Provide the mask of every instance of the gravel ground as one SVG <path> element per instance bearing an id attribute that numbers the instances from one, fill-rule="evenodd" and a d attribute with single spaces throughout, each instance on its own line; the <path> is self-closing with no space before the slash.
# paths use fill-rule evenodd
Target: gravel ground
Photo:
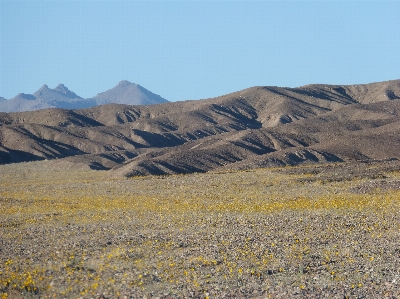
<path id="1" fill-rule="evenodd" d="M 135 178 L 124 180 L 111 180 L 101 171 L 63 171 L 49 167 L 48 161 L 0 166 L 0 297 L 5 298 L 284 298 L 400 298 L 400 191 L 396 188 L 400 173 L 396 167 L 378 168 L 376 164 L 329 166 L 315 170 L 315 166 L 225 173 L 217 173 Z M 334 180 L 325 179 L 334 167 Z M 349 169 L 354 169 L 355 176 L 349 176 Z"/>

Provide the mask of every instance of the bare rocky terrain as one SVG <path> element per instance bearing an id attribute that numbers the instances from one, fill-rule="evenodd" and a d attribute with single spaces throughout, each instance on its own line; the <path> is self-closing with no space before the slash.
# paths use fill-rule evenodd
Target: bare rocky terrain
<path id="1" fill-rule="evenodd" d="M 140 106 L 112 104 L 77 110 L 52 109 L 15 113 L 0 113 L 0 164 L 49 159 L 55 167 L 108 170 L 111 177 L 124 177 L 153 174 L 168 174 L 251 169 L 261 167 L 352 161 L 365 161 L 400 158 L 400 80 L 384 82 L 360 85 L 339 86 L 333 85 L 309 85 L 297 88 L 265 87 L 255 87 L 211 99 Z M 99 99 L 108 96 L 104 94 L 98 94 Z M 130 85 L 125 80 L 120 85 Z"/>

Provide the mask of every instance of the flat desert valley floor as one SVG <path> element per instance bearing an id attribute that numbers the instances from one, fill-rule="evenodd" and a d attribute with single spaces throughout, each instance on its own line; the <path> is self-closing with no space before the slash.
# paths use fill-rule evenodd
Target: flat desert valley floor
<path id="1" fill-rule="evenodd" d="M 134 177 L 127 179 L 109 177 L 106 171 L 82 170 L 61 170 L 48 161 L 0 165 L 0 298 L 309 298 L 400 298 L 400 180 L 399 161 L 383 161 L 371 163 L 345 163 L 184 175 Z"/>

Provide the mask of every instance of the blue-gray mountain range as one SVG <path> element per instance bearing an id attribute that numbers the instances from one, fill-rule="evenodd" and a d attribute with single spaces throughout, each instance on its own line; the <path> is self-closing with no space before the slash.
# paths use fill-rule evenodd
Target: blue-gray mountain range
<path id="1" fill-rule="evenodd" d="M 27 94 L 21 93 L 9 100 L 0 96 L 0 112 L 17 112 L 30 111 L 51 108 L 78 109 L 113 103 L 133 105 L 149 105 L 169 102 L 160 96 L 153 93 L 141 86 L 124 80 L 114 87 L 91 98 L 84 99 L 68 89 L 65 85 L 59 84 L 56 88 L 52 89 L 45 85 L 33 94 Z"/>

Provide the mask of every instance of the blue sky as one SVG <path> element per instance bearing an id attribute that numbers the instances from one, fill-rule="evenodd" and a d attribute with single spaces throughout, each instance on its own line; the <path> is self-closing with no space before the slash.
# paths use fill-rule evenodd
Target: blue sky
<path id="1" fill-rule="evenodd" d="M 21 92 L 32 93 L 45 84 L 52 88 L 61 83 L 82 97 L 90 97 L 113 87 L 121 80 L 126 80 L 139 84 L 171 101 L 208 98 L 259 85 L 270 85 L 294 87 L 314 83 L 339 84 L 357 84 L 400 79 L 400 17 L 400 1 L 176 1 L 13 1 L 0 0 L 0 96 L 10 99 Z"/>

